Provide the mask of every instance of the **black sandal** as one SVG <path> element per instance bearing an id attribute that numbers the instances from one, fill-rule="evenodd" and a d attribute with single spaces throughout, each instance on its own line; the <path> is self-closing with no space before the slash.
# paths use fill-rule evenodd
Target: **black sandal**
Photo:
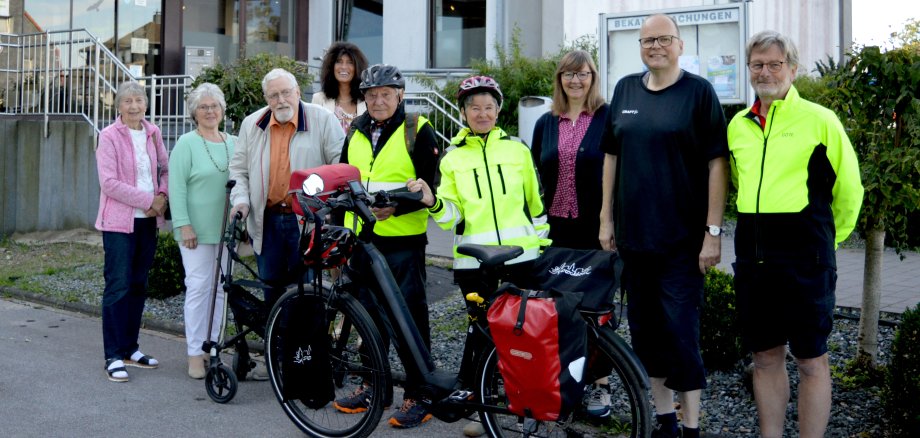
<path id="1" fill-rule="evenodd" d="M 106 359 L 106 365 L 105 370 L 107 374 L 109 380 L 115 382 L 125 382 L 129 381 L 129 377 L 126 369 L 123 362 L 119 359 Z M 118 365 L 119 362 L 121 362 L 121 366 L 112 366 L 114 365 Z"/>
<path id="2" fill-rule="evenodd" d="M 157 360 L 151 356 L 146 355 L 141 353 L 142 356 L 136 361 L 129 358 L 124 359 L 125 365 L 135 367 L 149 369 L 154 369 L 158 367 L 159 364 Z"/>

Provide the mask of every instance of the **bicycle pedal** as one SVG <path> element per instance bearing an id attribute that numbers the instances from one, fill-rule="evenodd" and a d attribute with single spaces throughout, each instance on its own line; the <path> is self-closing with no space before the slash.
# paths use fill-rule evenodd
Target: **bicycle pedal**
<path id="1" fill-rule="evenodd" d="M 447 398 L 451 401 L 455 401 L 458 402 L 467 401 L 472 399 L 474 394 L 472 391 L 464 390 L 456 390 Z"/>

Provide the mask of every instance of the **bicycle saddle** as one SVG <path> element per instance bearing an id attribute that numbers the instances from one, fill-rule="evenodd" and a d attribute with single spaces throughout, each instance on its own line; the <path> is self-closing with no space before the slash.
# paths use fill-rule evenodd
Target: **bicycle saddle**
<path id="1" fill-rule="evenodd" d="M 482 265 L 489 266 L 496 266 L 519 256 L 523 253 L 523 248 L 519 246 L 505 245 L 490 245 L 468 244 L 462 244 L 457 247 L 457 253 L 476 258 Z"/>

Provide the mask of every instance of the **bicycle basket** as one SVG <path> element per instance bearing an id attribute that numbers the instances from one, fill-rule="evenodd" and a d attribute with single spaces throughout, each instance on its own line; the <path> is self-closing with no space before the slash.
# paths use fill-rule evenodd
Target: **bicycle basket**
<path id="1" fill-rule="evenodd" d="M 343 163 L 336 164 L 326 165 L 313 168 L 297 170 L 292 172 L 289 182 L 289 193 L 303 193 L 304 182 L 308 180 L 321 182 L 322 187 L 319 192 L 315 194 L 321 201 L 325 201 L 329 195 L 341 189 L 346 188 L 349 181 L 360 181 L 360 170 L 354 166 Z M 294 211 L 297 215 L 304 216 L 304 208 L 296 198 L 292 206 Z M 315 211 L 319 208 L 310 207 L 310 211 Z"/>

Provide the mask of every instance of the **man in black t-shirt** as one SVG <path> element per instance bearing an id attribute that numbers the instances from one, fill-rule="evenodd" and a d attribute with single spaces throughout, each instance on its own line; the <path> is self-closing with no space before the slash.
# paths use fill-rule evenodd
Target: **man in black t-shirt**
<path id="1" fill-rule="evenodd" d="M 608 114 L 612 138 L 605 146 L 603 199 L 599 239 L 604 250 L 619 250 L 624 262 L 624 287 L 628 295 L 628 317 L 633 346 L 651 378 L 653 396 L 659 425 L 652 436 L 679 437 L 673 392 L 678 391 L 682 413 L 683 437 L 698 437 L 701 390 L 707 385 L 699 347 L 699 313 L 702 302 L 704 272 L 720 261 L 721 251 L 720 235 L 727 183 L 727 147 L 725 118 L 713 88 L 705 79 L 682 70 L 677 63 L 684 47 L 676 21 L 665 15 L 654 15 L 647 18 L 640 30 L 641 57 L 649 72 L 625 76 L 616 86 Z"/>

